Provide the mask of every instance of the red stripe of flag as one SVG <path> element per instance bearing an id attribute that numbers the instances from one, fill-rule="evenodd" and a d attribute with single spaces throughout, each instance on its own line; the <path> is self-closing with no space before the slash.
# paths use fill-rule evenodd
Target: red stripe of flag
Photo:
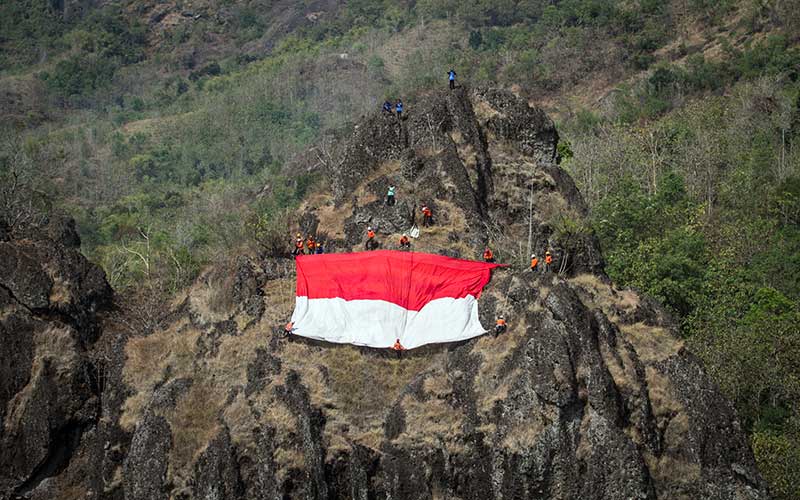
<path id="1" fill-rule="evenodd" d="M 306 296 L 310 299 L 319 298 L 340 298 L 346 300 L 385 300 L 410 310 L 419 311 L 426 303 L 439 298 L 461 298 L 471 295 L 477 298 L 489 280 L 491 269 L 502 265 L 422 253 L 382 250 L 353 253 L 298 256 L 296 260 L 297 272 L 297 296 Z"/>

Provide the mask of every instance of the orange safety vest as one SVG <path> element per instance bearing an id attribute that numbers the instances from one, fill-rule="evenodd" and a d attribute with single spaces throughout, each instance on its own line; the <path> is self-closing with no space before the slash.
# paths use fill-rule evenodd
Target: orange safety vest
<path id="1" fill-rule="evenodd" d="M 368 239 L 370 239 L 374 238 L 375 234 L 375 232 L 371 230 L 367 232 Z"/>
<path id="2" fill-rule="evenodd" d="M 496 321 L 496 325 L 499 326 L 506 326 L 506 321 L 503 319 L 497 319 Z"/>
<path id="3" fill-rule="evenodd" d="M 538 266 L 538 262 L 539 262 L 538 258 L 533 258 L 531 261 L 531 268 L 534 269 Z"/>
<path id="4" fill-rule="evenodd" d="M 400 343 L 398 339 L 393 346 L 392 349 L 397 351 L 401 350 L 405 350 L 404 349 Z"/>
<path id="5" fill-rule="evenodd" d="M 400 242 L 400 246 L 405 245 L 409 243 L 409 239 L 406 237 L 401 237 Z"/>
<path id="6" fill-rule="evenodd" d="M 303 247 L 303 240 L 301 239 L 297 239 L 295 244 L 296 248 L 302 249 Z"/>
<path id="7" fill-rule="evenodd" d="M 423 214 L 426 216 L 431 216 L 432 214 L 432 213 L 431 209 L 427 207 L 423 207 L 422 210 Z"/>
<path id="8" fill-rule="evenodd" d="M 483 256 L 485 260 L 489 260 L 493 259 L 493 254 L 491 250 L 486 250 L 483 255 Z"/>
<path id="9" fill-rule="evenodd" d="M 549 265 L 552 264 L 552 257 L 551 255 L 547 255 L 545 258 L 545 263 Z"/>
<path id="10" fill-rule="evenodd" d="M 316 243 L 314 239 L 309 238 L 306 243 L 307 248 L 310 250 L 311 250 L 315 249 L 316 245 Z"/>
<path id="11" fill-rule="evenodd" d="M 286 323 L 285 330 L 291 332 L 293 328 L 293 322 Z"/>

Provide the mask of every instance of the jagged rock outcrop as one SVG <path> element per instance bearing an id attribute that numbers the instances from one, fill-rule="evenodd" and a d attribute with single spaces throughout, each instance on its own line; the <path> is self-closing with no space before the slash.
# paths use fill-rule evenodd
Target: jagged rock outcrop
<path id="1" fill-rule="evenodd" d="M 96 369 L 87 356 L 88 347 L 100 333 L 95 313 L 111 304 L 112 292 L 101 270 L 86 260 L 78 251 L 79 240 L 72 220 L 55 218 L 42 228 L 23 231 L 20 235 L 8 231 L 0 244 L 0 386 L 0 471 L 0 498 L 17 494 L 33 494 L 40 486 L 43 491 L 49 489 L 46 479 L 62 473 L 85 433 L 96 424 L 99 407 L 99 390 Z"/>
<path id="2" fill-rule="evenodd" d="M 433 207 L 436 224 L 414 241 L 414 250 L 476 258 L 487 243 L 510 268 L 497 270 L 480 301 L 480 317 L 486 326 L 501 312 L 510 320 L 507 333 L 450 345 L 430 345 L 408 352 L 402 359 L 371 349 L 273 336 L 291 313 L 294 296 L 293 261 L 282 256 L 240 257 L 205 271 L 172 310 L 166 327 L 116 343 L 120 367 L 103 389 L 102 417 L 82 443 L 94 442 L 98 470 L 85 489 L 100 498 L 356 498 L 360 499 L 663 498 L 767 499 L 768 495 L 733 409 L 675 333 L 668 315 L 654 301 L 614 287 L 604 273 L 598 242 L 582 223 L 586 209 L 571 179 L 557 166 L 557 131 L 544 113 L 502 89 L 458 89 L 427 94 L 409 105 L 406 119 L 377 114 L 363 119 L 329 165 L 330 190 L 312 194 L 297 213 L 302 230 L 325 236 L 328 250 L 360 250 L 367 225 L 375 226 L 384 247 L 393 248 L 399 233 L 414 224 L 421 202 Z M 29 300 L 44 302 L 50 276 L 31 274 L 24 279 L 14 274 L 5 290 L 24 291 Z M 526 269 L 530 252 L 554 251 L 557 272 L 539 274 Z M 15 348 L 9 362 L 31 374 L 38 349 Z M 397 185 L 397 205 L 385 207 L 382 199 L 389 184 Z M 9 381 L 17 392 L 29 386 L 28 378 L 11 371 Z M 42 481 L 34 491 L 64 491 L 54 481 Z M 92 391 L 79 393 L 80 408 L 91 408 Z M 80 409 L 66 405 L 62 412 L 79 422 Z M 25 495 L 26 488 L 6 482 L 3 486 Z"/>

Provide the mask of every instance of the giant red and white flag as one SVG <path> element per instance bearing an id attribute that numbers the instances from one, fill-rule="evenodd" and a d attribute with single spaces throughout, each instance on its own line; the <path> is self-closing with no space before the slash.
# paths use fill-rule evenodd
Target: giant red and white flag
<path id="1" fill-rule="evenodd" d="M 292 319 L 295 334 L 319 340 L 384 348 L 392 346 L 397 338 L 407 350 L 430 343 L 450 342 L 467 339 L 486 333 L 478 319 L 477 300 L 497 264 L 464 260 L 430 254 L 384 250 L 368 252 L 298 256 L 296 260 L 297 284 L 296 304 Z"/>

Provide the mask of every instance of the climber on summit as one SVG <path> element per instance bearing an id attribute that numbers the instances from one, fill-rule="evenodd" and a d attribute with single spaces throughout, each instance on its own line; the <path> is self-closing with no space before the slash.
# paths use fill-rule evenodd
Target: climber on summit
<path id="1" fill-rule="evenodd" d="M 396 341 L 392 347 L 396 354 L 398 359 L 401 359 L 402 355 L 402 351 L 406 349 L 401 345 L 399 337 L 398 339 L 397 337 Z"/>
<path id="2" fill-rule="evenodd" d="M 377 242 L 375 239 L 375 233 L 372 227 L 370 225 L 367 229 L 367 239 L 365 243 L 365 250 L 371 250 L 377 248 Z"/>
<path id="3" fill-rule="evenodd" d="M 486 246 L 484 251 L 483 254 L 483 258 L 485 262 L 490 263 L 494 263 L 495 261 L 494 255 L 491 249 L 487 246 Z"/>
<path id="4" fill-rule="evenodd" d="M 545 255 L 545 265 L 544 272 L 550 272 L 551 270 L 551 266 L 553 262 L 553 259 L 550 251 L 548 250 Z"/>
<path id="5" fill-rule="evenodd" d="M 386 100 L 383 104 L 382 108 L 382 112 L 386 114 L 391 114 L 391 110 L 392 106 L 390 101 L 388 100 Z"/>
<path id="6" fill-rule="evenodd" d="M 294 248 L 291 255 L 295 256 L 304 254 L 304 244 L 303 239 L 300 233 L 297 233 L 295 241 Z"/>
<path id="7" fill-rule="evenodd" d="M 395 192 L 396 188 L 394 185 L 390 185 L 387 191 L 386 199 L 385 204 L 387 206 L 394 206 L 395 202 Z"/>
<path id="8" fill-rule="evenodd" d="M 535 254 L 531 254 L 531 259 L 530 268 L 532 272 L 536 272 L 538 269 L 539 260 L 538 258 Z"/>
<path id="9" fill-rule="evenodd" d="M 398 119 L 402 119 L 403 108 L 403 104 L 401 99 L 398 99 L 396 105 L 395 104 L 395 109 L 397 116 Z"/>
<path id="10" fill-rule="evenodd" d="M 496 323 L 494 332 L 494 336 L 495 338 L 499 335 L 504 333 L 506 331 L 507 325 L 505 320 L 503 316 L 501 315 L 496 319 Z"/>
<path id="11" fill-rule="evenodd" d="M 433 225 L 432 215 L 432 211 L 427 204 L 423 204 L 421 211 L 423 215 L 423 227 L 427 227 Z"/>
<path id="12" fill-rule="evenodd" d="M 400 239 L 399 241 L 399 245 L 401 250 L 409 250 L 411 246 L 411 244 L 407 234 L 405 232 Z"/>
<path id="13" fill-rule="evenodd" d="M 448 71 L 449 87 L 452 91 L 455 87 L 455 81 L 456 73 L 452 68 Z"/>

